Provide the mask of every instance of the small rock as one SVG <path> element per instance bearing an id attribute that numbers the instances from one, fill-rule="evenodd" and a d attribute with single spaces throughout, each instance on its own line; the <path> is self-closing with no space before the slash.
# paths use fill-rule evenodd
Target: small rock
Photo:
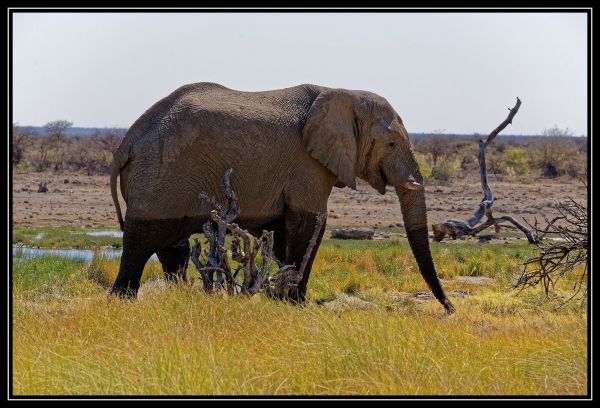
<path id="1" fill-rule="evenodd" d="M 64 184 L 68 184 L 69 182 L 69 180 L 68 179 L 64 179 Z"/>

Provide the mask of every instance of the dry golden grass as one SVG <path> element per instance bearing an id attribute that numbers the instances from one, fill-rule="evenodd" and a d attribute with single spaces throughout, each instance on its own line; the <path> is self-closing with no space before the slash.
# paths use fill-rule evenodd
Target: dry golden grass
<path id="1" fill-rule="evenodd" d="M 474 244 L 434 245 L 433 251 L 448 290 L 461 290 L 471 295 L 453 299 L 458 313 L 447 317 L 437 302 L 418 303 L 408 297 L 395 297 L 398 293 L 426 290 L 405 242 L 338 243 L 328 241 L 320 249 L 309 286 L 310 303 L 301 307 L 271 300 L 263 296 L 229 298 L 222 295 L 205 295 L 197 285 L 168 285 L 160 277 L 160 265 L 149 263 L 137 301 L 107 299 L 107 289 L 117 271 L 117 261 L 95 260 L 92 265 L 50 257 L 18 261 L 13 272 L 13 394 L 22 395 L 330 395 L 582 395 L 587 393 L 587 317 L 577 303 L 556 310 L 537 289 L 517 295 L 508 289 L 508 283 L 519 271 L 519 259 L 530 254 L 527 246 L 478 245 Z M 363 309 L 352 307 L 333 309 L 318 305 L 325 300 L 359 297 L 370 305 Z M 467 271 L 497 279 L 492 285 L 479 286 L 449 280 Z"/>

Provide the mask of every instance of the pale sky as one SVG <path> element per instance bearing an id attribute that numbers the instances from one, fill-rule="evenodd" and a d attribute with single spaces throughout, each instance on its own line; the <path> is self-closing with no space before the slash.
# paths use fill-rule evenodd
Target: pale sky
<path id="1" fill-rule="evenodd" d="M 42 125 L 51 120 L 66 119 L 81 127 L 128 127 L 150 106 L 182 85 L 195 82 L 216 82 L 235 89 L 249 91 L 276 89 L 308 83 L 331 87 L 368 90 L 385 97 L 401 116 L 409 132 L 429 132 L 443 129 L 447 133 L 489 133 L 504 119 L 519 96 L 523 104 L 512 125 L 503 134 L 538 134 L 554 125 L 572 130 L 576 135 L 587 135 L 587 18 L 583 13 L 234 13 L 14 13 L 13 18 L 13 121 L 23 125 Z"/>

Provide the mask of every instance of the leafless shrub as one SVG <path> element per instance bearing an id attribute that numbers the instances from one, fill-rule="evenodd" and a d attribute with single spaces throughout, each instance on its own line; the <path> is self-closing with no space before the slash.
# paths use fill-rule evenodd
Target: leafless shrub
<path id="1" fill-rule="evenodd" d="M 12 145 L 12 164 L 18 164 L 22 161 L 24 153 L 25 148 L 30 145 L 30 134 L 23 130 L 16 127 L 16 124 L 13 124 L 11 129 Z"/>
<path id="2" fill-rule="evenodd" d="M 95 142 L 93 137 L 83 136 L 77 136 L 70 138 L 67 151 L 68 153 L 65 163 L 69 168 L 76 170 L 85 169 L 88 175 L 93 175 L 98 167 L 97 150 L 95 146 Z"/>
<path id="3" fill-rule="evenodd" d="M 228 203 L 224 206 L 213 197 L 204 192 L 200 193 L 199 198 L 210 204 L 215 210 L 211 211 L 211 220 L 203 224 L 203 232 L 208 241 L 208 247 L 204 252 L 205 261 L 201 259 L 202 251 L 200 243 L 196 240 L 192 248 L 191 259 L 201 276 L 205 292 L 209 293 L 224 288 L 230 296 L 237 293 L 252 294 L 262 291 L 273 297 L 288 298 L 296 289 L 303 276 L 305 268 L 316 244 L 317 236 L 326 219 L 325 213 L 317 217 L 314 233 L 300 266 L 286 265 L 273 255 L 273 232 L 264 231 L 260 237 L 254 237 L 233 222 L 239 214 L 240 209 L 235 192 L 231 189 L 230 180 L 232 169 L 228 169 L 225 173 L 222 185 Z M 230 251 L 225 247 L 225 236 L 227 232 L 231 233 L 232 239 Z M 269 269 L 272 264 L 277 265 L 277 272 L 271 275 Z M 239 283 L 236 278 L 241 271 L 243 275 L 243 283 Z M 234 270 L 232 261 L 238 262 L 238 267 Z M 260 256 L 261 262 L 257 262 Z"/>
<path id="4" fill-rule="evenodd" d="M 436 167 L 439 159 L 442 159 L 449 153 L 451 144 L 451 140 L 449 137 L 442 134 L 443 130 L 436 130 L 433 135 L 427 140 L 423 141 L 418 144 L 417 150 L 430 156 L 432 161 L 432 167 Z"/>
<path id="5" fill-rule="evenodd" d="M 36 145 L 31 149 L 30 164 L 34 166 L 35 171 L 40 172 L 44 171 L 49 165 L 49 154 L 52 146 L 52 142 L 49 137 L 45 136 L 39 136 L 32 138 L 32 142 Z"/>
<path id="6" fill-rule="evenodd" d="M 54 142 L 55 154 L 55 171 L 62 168 L 65 156 L 64 144 L 65 132 L 68 128 L 72 127 L 73 123 L 65 120 L 58 120 L 56 121 L 48 122 L 45 126 L 48 134 Z"/>
<path id="7" fill-rule="evenodd" d="M 555 206 L 560 215 L 551 220 L 545 219 L 545 226 L 540 227 L 536 219 L 533 225 L 529 224 L 534 232 L 537 241 L 538 255 L 524 262 L 524 269 L 514 287 L 522 289 L 542 284 L 546 295 L 553 292 L 558 281 L 564 279 L 566 275 L 574 275 L 577 265 L 583 265 L 583 270 L 576 278 L 572 288 L 573 295 L 561 304 L 581 296 L 583 302 L 587 298 L 589 262 L 588 253 L 588 212 L 586 206 L 569 197 Z M 549 235 L 553 235 L 553 238 L 545 238 Z"/>
<path id="8" fill-rule="evenodd" d="M 116 151 L 118 147 L 123 139 L 125 133 L 121 130 L 116 128 L 108 128 L 104 130 L 97 132 L 93 137 L 98 147 L 103 151 L 107 152 L 111 154 Z"/>

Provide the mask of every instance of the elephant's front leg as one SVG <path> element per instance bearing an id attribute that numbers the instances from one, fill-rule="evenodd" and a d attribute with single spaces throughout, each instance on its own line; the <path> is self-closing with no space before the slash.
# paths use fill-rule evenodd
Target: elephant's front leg
<path id="1" fill-rule="evenodd" d="M 310 241 L 315 231 L 318 213 L 290 209 L 286 211 L 285 219 L 286 237 L 286 264 L 294 264 L 299 268 L 302 262 Z M 325 223 L 323 223 L 317 236 L 317 240 L 304 271 L 302 279 L 298 285 L 297 290 L 291 292 L 289 297 L 291 301 L 304 302 L 306 293 L 307 285 L 313 262 L 322 239 L 325 229 Z"/>
<path id="2" fill-rule="evenodd" d="M 175 244 L 166 247 L 156 252 L 158 258 L 161 263 L 166 279 L 170 281 L 187 281 L 186 273 L 191 252 L 189 242 L 187 238 L 185 238 Z"/>

